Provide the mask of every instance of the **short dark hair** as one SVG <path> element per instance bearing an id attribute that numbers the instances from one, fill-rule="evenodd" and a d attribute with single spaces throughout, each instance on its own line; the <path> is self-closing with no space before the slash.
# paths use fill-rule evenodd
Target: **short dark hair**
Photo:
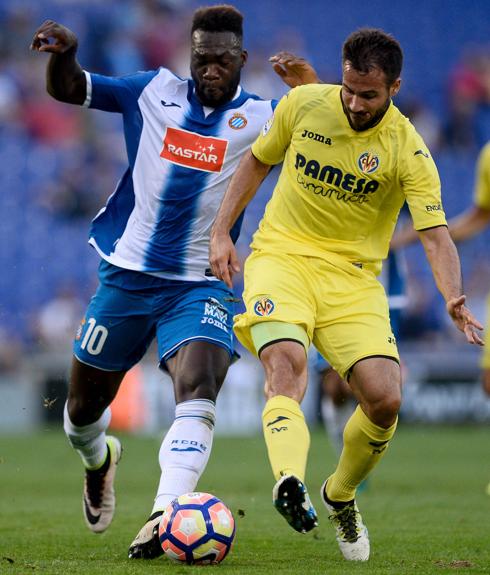
<path id="1" fill-rule="evenodd" d="M 202 30 L 210 32 L 232 32 L 241 39 L 243 36 L 243 16 L 239 10 L 230 5 L 223 4 L 206 7 L 201 7 L 195 11 L 192 22 L 191 34 L 196 30 Z"/>
<path id="2" fill-rule="evenodd" d="M 376 67 L 382 70 L 385 74 L 389 85 L 391 85 L 396 79 L 400 77 L 403 61 L 403 53 L 400 45 L 396 39 L 391 35 L 379 29 L 365 28 L 361 28 L 350 35 L 343 44 L 342 58 L 343 64 L 348 60 L 356 71 L 363 73 L 368 73 L 370 69 Z"/>

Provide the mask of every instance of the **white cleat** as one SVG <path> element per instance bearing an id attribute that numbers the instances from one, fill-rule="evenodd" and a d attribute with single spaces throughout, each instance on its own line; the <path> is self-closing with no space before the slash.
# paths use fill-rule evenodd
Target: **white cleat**
<path id="1" fill-rule="evenodd" d="M 83 499 L 83 509 L 85 521 L 89 529 L 96 533 L 100 533 L 106 530 L 112 521 L 114 515 L 116 502 L 114 488 L 114 482 L 116 467 L 121 457 L 122 449 L 121 445 L 118 439 L 112 436 L 107 436 L 106 440 L 108 448 L 108 457 L 100 469 L 94 470 L 86 470 L 85 477 Z"/>
<path id="2" fill-rule="evenodd" d="M 321 492 L 322 500 L 329 514 L 329 518 L 336 530 L 336 538 L 343 556 L 347 561 L 368 561 L 370 553 L 370 545 L 368 531 L 363 522 L 355 500 L 346 504 L 345 506 L 339 509 L 334 507 L 327 502 L 325 494 L 326 492 L 326 482 L 322 485 Z"/>

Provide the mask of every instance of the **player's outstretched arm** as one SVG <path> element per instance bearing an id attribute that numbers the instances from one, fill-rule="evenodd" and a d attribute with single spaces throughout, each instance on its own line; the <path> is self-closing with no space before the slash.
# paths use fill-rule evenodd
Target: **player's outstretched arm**
<path id="1" fill-rule="evenodd" d="M 412 222 L 404 224 L 401 228 L 396 230 L 391 240 L 390 245 L 390 249 L 395 251 L 405 247 L 415 242 L 420 238 L 417 232 L 413 227 Z"/>
<path id="2" fill-rule="evenodd" d="M 464 305 L 466 298 L 462 290 L 462 280 L 460 262 L 456 248 L 449 234 L 447 227 L 441 226 L 418 232 L 430 265 L 437 286 L 446 301 L 446 309 L 458 329 L 464 333 L 468 342 L 472 344 L 484 345 L 478 330 L 483 330 L 483 325 L 476 319 L 468 308 Z"/>
<path id="3" fill-rule="evenodd" d="M 30 48 L 34 51 L 51 53 L 47 68 L 46 79 L 48 93 L 56 99 L 68 103 L 81 105 L 86 99 L 86 80 L 84 72 L 76 59 L 76 53 L 78 45 L 78 40 L 75 34 L 64 26 L 51 20 L 46 20 L 35 32 Z"/>
<path id="4" fill-rule="evenodd" d="M 475 205 L 473 205 L 461 214 L 455 217 L 448 222 L 449 229 L 452 239 L 456 242 L 468 239 L 476 235 L 487 227 L 490 223 L 490 209 L 485 209 Z"/>
<path id="5" fill-rule="evenodd" d="M 293 88 L 301 85 L 315 83 L 321 83 L 313 66 L 305 59 L 288 52 L 282 51 L 269 58 L 274 70 L 289 87 Z"/>
<path id="6" fill-rule="evenodd" d="M 209 254 L 210 265 L 214 276 L 223 281 L 231 288 L 233 274 L 239 272 L 240 268 L 235 247 L 230 236 L 230 231 L 239 216 L 254 196 L 259 186 L 270 170 L 271 166 L 261 163 L 249 150 L 242 158 L 238 167 L 231 180 L 223 199 L 211 231 Z"/>
<path id="7" fill-rule="evenodd" d="M 471 238 L 485 229 L 490 223 L 490 209 L 486 209 L 475 205 L 472 206 L 459 215 L 451 219 L 448 223 L 448 227 L 450 235 L 454 242 L 460 242 Z M 391 241 L 390 248 L 396 250 L 402 248 L 414 242 L 418 239 L 418 235 L 411 225 L 409 223 L 401 229 L 396 231 Z"/>

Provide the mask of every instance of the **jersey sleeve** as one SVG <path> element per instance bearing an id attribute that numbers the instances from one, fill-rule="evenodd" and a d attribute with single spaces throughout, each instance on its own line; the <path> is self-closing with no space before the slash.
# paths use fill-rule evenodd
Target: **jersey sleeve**
<path id="1" fill-rule="evenodd" d="M 294 114 L 295 98 L 294 89 L 280 100 L 276 107 L 272 104 L 274 111 L 272 115 L 263 127 L 258 137 L 252 146 L 251 150 L 253 155 L 260 161 L 265 164 L 274 165 L 283 161 L 287 149 L 290 143 L 292 135 L 294 123 Z"/>
<path id="2" fill-rule="evenodd" d="M 484 147 L 480 153 L 478 158 L 476 174 L 476 181 L 474 197 L 474 202 L 478 207 L 489 210 L 490 208 L 490 141 Z"/>
<path id="3" fill-rule="evenodd" d="M 447 224 L 441 198 L 441 185 L 437 168 L 422 138 L 413 129 L 401 147 L 400 169 L 399 173 L 402 187 L 412 218 L 415 230 L 422 230 Z"/>
<path id="4" fill-rule="evenodd" d="M 87 83 L 87 93 L 84 106 L 109 112 L 117 112 L 122 113 L 133 105 L 138 99 L 145 86 L 153 79 L 158 72 L 157 71 L 143 72 L 139 72 L 135 74 L 119 77 L 113 77 L 85 72 Z"/>

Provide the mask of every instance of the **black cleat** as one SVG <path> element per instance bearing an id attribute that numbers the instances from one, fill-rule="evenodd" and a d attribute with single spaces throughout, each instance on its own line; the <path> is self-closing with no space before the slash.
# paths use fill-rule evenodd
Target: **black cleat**
<path id="1" fill-rule="evenodd" d="M 150 516 L 145 524 L 141 529 L 130 546 L 128 552 L 128 557 L 131 559 L 153 559 L 163 555 L 164 552 L 160 543 L 158 530 L 163 511 L 157 511 Z"/>
<path id="2" fill-rule="evenodd" d="M 318 525 L 318 521 L 316 512 L 310 500 L 306 487 L 303 482 L 293 475 L 288 475 L 280 478 L 274 487 L 273 492 L 273 503 L 276 508 L 285 518 L 288 523 L 297 531 L 301 533 L 305 533 L 310 531 Z"/>

